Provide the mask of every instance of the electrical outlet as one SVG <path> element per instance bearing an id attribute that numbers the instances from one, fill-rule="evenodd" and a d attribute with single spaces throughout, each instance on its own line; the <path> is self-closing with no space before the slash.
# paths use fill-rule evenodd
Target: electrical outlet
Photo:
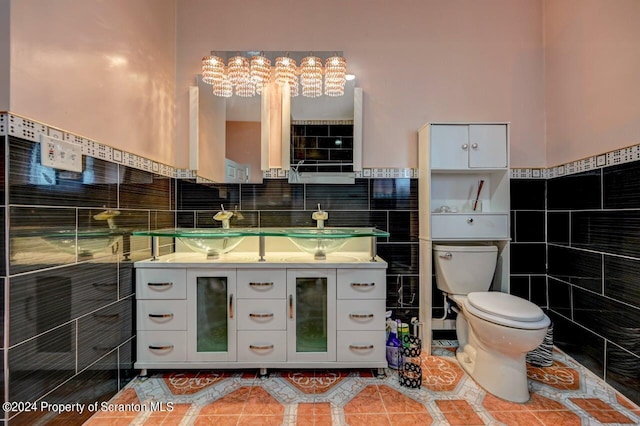
<path id="1" fill-rule="evenodd" d="M 42 134 L 40 135 L 41 151 L 41 161 L 42 165 L 57 169 L 78 172 L 82 172 L 82 147 L 68 142 Z"/>

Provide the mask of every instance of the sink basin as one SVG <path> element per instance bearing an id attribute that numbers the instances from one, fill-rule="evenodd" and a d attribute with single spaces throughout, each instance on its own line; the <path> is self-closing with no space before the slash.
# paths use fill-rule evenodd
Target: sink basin
<path id="1" fill-rule="evenodd" d="M 177 239 L 190 249 L 196 252 L 201 253 L 206 255 L 208 259 L 217 259 L 221 255 L 229 252 L 238 246 L 246 238 L 246 231 L 236 229 L 214 228 L 212 229 L 195 229 L 183 230 L 178 233 Z"/>
<path id="2" fill-rule="evenodd" d="M 286 237 L 297 247 L 303 251 L 314 255 L 315 260 L 326 260 L 326 255 L 341 249 L 351 238 L 366 237 L 372 238 L 381 237 L 388 237 L 390 233 L 373 228 L 293 228 L 172 228 L 133 232 L 133 236 L 168 237 L 176 238 L 192 250 L 201 253 L 206 254 L 208 258 L 215 259 L 221 255 L 232 250 L 240 244 L 245 237 L 261 237 L 261 246 L 264 237 Z M 372 258 L 375 257 L 375 244 L 372 244 Z M 264 256 L 264 252 L 260 256 Z"/>
<path id="3" fill-rule="evenodd" d="M 69 254 L 76 254 L 81 258 L 90 258 L 97 253 L 114 254 L 119 248 L 118 246 L 122 233 L 108 228 L 102 229 L 81 230 L 77 231 L 68 229 L 48 232 L 44 235 L 45 242 Z"/>
<path id="4" fill-rule="evenodd" d="M 339 250 L 348 242 L 350 238 L 357 237 L 359 233 L 358 229 L 338 228 L 287 228 L 282 230 L 289 239 L 297 247 L 303 251 L 314 255 L 315 260 L 325 260 L 327 255 Z M 362 232 L 363 236 L 366 232 Z"/>

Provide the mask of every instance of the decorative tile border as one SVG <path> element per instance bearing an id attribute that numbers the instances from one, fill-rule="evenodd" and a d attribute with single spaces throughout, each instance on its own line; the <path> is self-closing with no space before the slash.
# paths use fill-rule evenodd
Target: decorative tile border
<path id="1" fill-rule="evenodd" d="M 532 179 L 538 178 L 543 179 L 547 179 L 574 174 L 596 169 L 637 161 L 640 161 L 640 144 L 612 151 L 602 154 L 544 169 L 511 169 L 511 179 L 523 178 Z"/>
<path id="2" fill-rule="evenodd" d="M 354 120 L 292 120 L 291 123 L 293 125 L 352 125 Z"/>
<path id="3" fill-rule="evenodd" d="M 40 142 L 40 134 L 82 146 L 83 155 L 111 162 L 173 178 L 195 178 L 196 172 L 192 170 L 178 169 L 168 165 L 160 163 L 138 155 L 117 149 L 72 133 L 40 123 L 12 113 L 2 112 L 0 116 L 0 136 L 5 135 L 14 136 L 34 142 Z"/>
<path id="4" fill-rule="evenodd" d="M 92 157 L 165 176 L 181 179 L 195 179 L 199 183 L 217 183 L 197 175 L 197 170 L 180 169 L 151 160 L 83 137 L 9 112 L 0 112 L 0 136 L 11 135 L 35 142 L 40 142 L 40 133 L 73 143 L 81 145 L 83 154 Z M 640 144 L 613 151 L 549 168 L 511 168 L 510 173 L 511 179 L 546 179 L 569 175 L 591 170 L 640 160 Z M 419 168 L 365 168 L 361 171 L 355 172 L 355 178 L 419 178 Z M 263 172 L 263 179 L 279 179 L 288 178 L 289 171 L 281 169 L 271 169 Z M 334 124 L 343 124 L 349 121 L 337 120 Z M 315 124 L 313 120 L 306 120 L 303 124 Z M 325 120 L 321 123 L 327 124 Z"/>

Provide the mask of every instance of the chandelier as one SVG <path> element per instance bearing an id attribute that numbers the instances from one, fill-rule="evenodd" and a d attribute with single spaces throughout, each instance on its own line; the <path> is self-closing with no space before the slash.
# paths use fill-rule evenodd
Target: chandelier
<path id="1" fill-rule="evenodd" d="M 262 53 L 254 55 L 249 58 L 239 55 L 232 57 L 226 60 L 212 52 L 210 56 L 202 57 L 202 81 L 212 86 L 213 95 L 224 97 L 231 97 L 234 93 L 241 97 L 250 97 L 261 94 L 263 87 L 273 81 L 282 86 L 288 84 L 292 98 L 302 92 L 302 96 L 313 98 L 324 95 L 329 96 L 344 96 L 346 76 L 346 61 L 344 57 L 335 54 L 324 61 L 319 57 L 311 54 L 301 59 L 299 67 L 295 58 L 290 58 L 288 53 L 275 59 L 274 63 Z"/>

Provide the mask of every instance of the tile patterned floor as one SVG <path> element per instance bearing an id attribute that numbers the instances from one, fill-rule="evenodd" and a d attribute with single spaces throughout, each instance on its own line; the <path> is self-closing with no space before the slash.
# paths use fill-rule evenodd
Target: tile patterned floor
<path id="1" fill-rule="evenodd" d="M 165 373 L 134 380 L 109 402 L 115 407 L 131 408 L 135 411 L 98 412 L 84 424 L 92 426 L 113 425 L 331 425 L 371 426 L 386 425 L 509 425 L 524 426 L 615 425 L 640 424 L 640 408 L 625 398 L 562 352 L 554 351 L 554 365 L 544 368 L 528 367 L 532 397 L 526 404 L 510 403 L 486 393 L 459 368 L 451 347 L 435 346 L 432 356 L 423 355 L 420 359 L 423 375 L 422 389 L 410 389 L 400 386 L 397 375 L 390 369 L 385 377 L 379 378 L 371 370 L 293 371 L 272 370 L 267 377 L 261 378 L 249 371 L 237 372 L 218 371 Z M 150 408 L 153 403 L 163 403 L 164 411 Z M 173 411 L 167 411 L 170 402 Z"/>

